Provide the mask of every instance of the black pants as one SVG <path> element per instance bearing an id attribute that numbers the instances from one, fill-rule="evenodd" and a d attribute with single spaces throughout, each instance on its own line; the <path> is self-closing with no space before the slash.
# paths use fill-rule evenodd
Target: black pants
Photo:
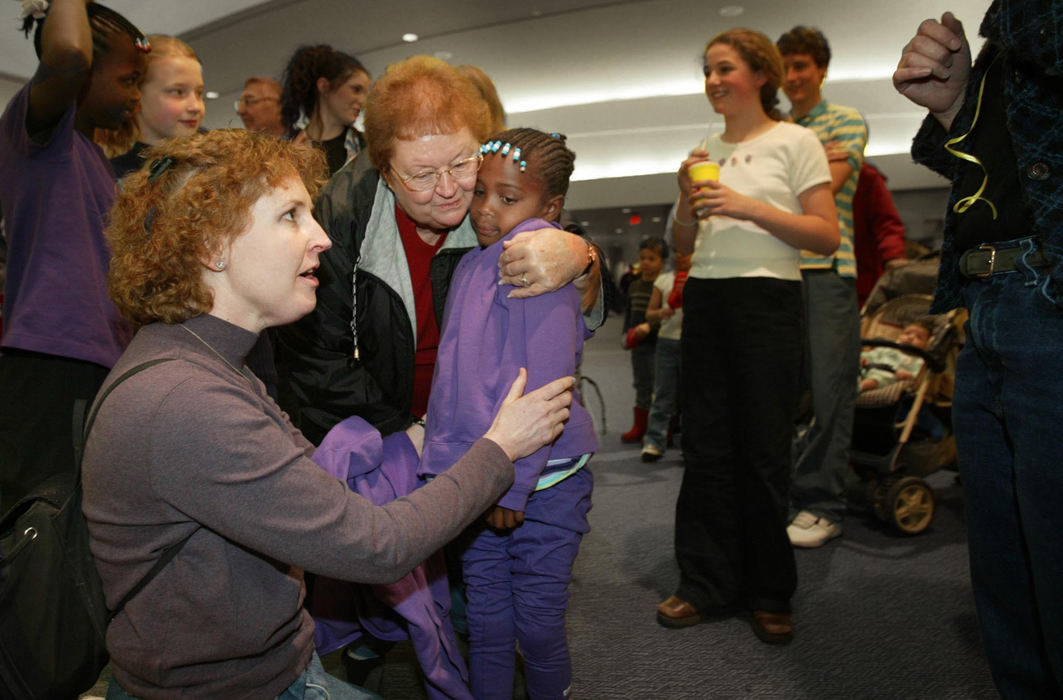
<path id="1" fill-rule="evenodd" d="M 75 468 L 73 446 L 73 407 L 76 400 L 81 399 L 91 402 L 108 373 L 108 369 L 93 363 L 54 356 L 8 349 L 4 349 L 0 359 L 0 514 L 4 513 L 38 484 L 55 475 L 64 475 L 73 478 Z"/>
<path id="2" fill-rule="evenodd" d="M 705 614 L 741 605 L 756 610 L 789 611 L 789 601 L 796 587 L 796 565 L 786 530 L 789 498 L 792 426 L 798 396 L 802 353 L 802 306 L 800 282 L 763 278 L 709 280 L 690 278 L 685 287 L 681 353 L 685 379 L 682 395 L 684 474 L 676 508 L 675 547 L 682 578 L 676 594 Z"/>

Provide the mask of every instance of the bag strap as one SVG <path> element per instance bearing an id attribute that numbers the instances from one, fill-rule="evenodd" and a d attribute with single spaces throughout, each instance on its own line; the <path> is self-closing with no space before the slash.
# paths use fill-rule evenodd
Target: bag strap
<path id="1" fill-rule="evenodd" d="M 112 621 L 137 594 L 152 581 L 157 574 L 168 564 L 199 529 L 197 527 L 194 531 L 178 542 L 171 545 L 164 550 L 161 556 L 152 567 L 128 593 L 119 601 L 114 610 L 108 613 L 108 622 Z"/>
<path id="2" fill-rule="evenodd" d="M 74 436 L 80 435 L 80 440 L 75 439 L 75 452 L 78 480 L 80 481 L 81 464 L 85 445 L 99 410 L 104 401 L 115 388 L 133 376 L 153 366 L 169 361 L 175 358 L 159 358 L 135 366 L 128 370 L 108 386 L 95 402 L 87 420 L 84 421 L 86 402 L 79 402 L 74 411 Z M 181 540 L 167 547 L 152 567 L 121 600 L 113 611 L 109 612 L 108 622 L 114 619 L 124 608 L 176 555 L 198 529 Z"/>
<path id="3" fill-rule="evenodd" d="M 133 376 L 153 366 L 173 360 L 175 358 L 158 358 L 135 366 L 129 369 L 107 387 L 103 393 L 96 400 L 91 412 L 88 417 L 83 430 L 77 429 L 74 434 L 81 435 L 80 447 L 77 451 L 77 460 L 79 469 L 84 447 L 101 405 L 114 389 Z M 78 418 L 75 414 L 75 423 Z"/>

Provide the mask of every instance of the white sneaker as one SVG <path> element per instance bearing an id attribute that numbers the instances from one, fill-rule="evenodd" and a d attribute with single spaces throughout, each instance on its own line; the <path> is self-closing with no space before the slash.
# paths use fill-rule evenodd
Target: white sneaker
<path id="1" fill-rule="evenodd" d="M 824 517 L 817 516 L 809 511 L 801 511 L 793 520 L 787 528 L 787 534 L 793 546 L 803 548 L 817 548 L 842 534 L 841 524 Z"/>
<path id="2" fill-rule="evenodd" d="M 642 448 L 640 456 L 642 462 L 654 462 L 662 458 L 663 452 L 655 446 L 647 444 Z"/>

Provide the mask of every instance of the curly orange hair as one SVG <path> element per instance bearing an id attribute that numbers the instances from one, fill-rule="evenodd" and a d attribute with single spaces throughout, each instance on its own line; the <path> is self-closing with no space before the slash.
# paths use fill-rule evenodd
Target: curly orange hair
<path id="1" fill-rule="evenodd" d="M 144 168 L 125 177 L 105 234 L 112 253 L 109 274 L 109 293 L 122 315 L 138 326 L 157 321 L 173 324 L 212 310 L 213 294 L 202 278 L 203 264 L 250 226 L 252 205 L 291 177 L 299 177 L 313 198 L 327 178 L 327 165 L 320 151 L 272 137 L 235 128 L 168 140 L 146 151 L 146 161 L 153 166 L 168 157 L 174 161 L 153 182 L 149 181 L 154 167 Z"/>
<path id="2" fill-rule="evenodd" d="M 384 74 L 374 84 L 366 102 L 364 124 L 370 159 L 374 167 L 382 173 L 387 172 L 397 139 L 409 140 L 428 135 L 452 134 L 468 127 L 478 144 L 491 135 L 491 120 L 487 105 L 476 86 L 458 70 L 443 60 L 431 56 L 417 55 L 389 65 Z"/>

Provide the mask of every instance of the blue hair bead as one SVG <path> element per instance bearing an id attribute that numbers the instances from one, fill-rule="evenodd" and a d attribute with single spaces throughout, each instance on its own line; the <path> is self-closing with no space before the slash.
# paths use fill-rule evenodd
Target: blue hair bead
<path id="1" fill-rule="evenodd" d="M 514 150 L 513 157 L 514 161 L 519 161 L 521 153 L 521 148 L 517 146 Z"/>
<path id="2" fill-rule="evenodd" d="M 497 153 L 499 149 L 501 146 L 501 141 L 496 140 L 492 145 L 491 149 L 493 153 Z"/>
<path id="3" fill-rule="evenodd" d="M 510 150 L 511 146 L 511 143 L 507 143 L 502 147 L 500 155 L 504 156 L 507 155 Z"/>
<path id="4" fill-rule="evenodd" d="M 527 165 L 526 161 L 521 160 L 519 164 L 519 168 L 520 172 L 525 172 L 526 167 Z"/>

